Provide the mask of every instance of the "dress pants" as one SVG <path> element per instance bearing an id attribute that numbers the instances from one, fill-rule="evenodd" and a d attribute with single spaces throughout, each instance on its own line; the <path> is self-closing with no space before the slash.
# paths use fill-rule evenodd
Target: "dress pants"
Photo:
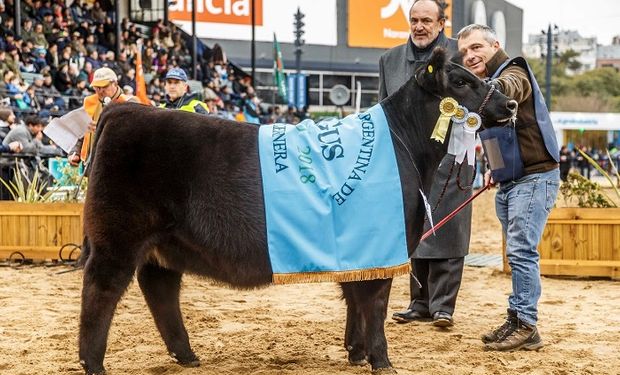
<path id="1" fill-rule="evenodd" d="M 445 312 L 453 315 L 458 293 L 460 287 L 464 265 L 464 256 L 459 258 L 437 259 L 411 259 L 414 274 L 422 286 L 420 288 L 413 276 L 410 281 L 411 294 L 412 300 L 409 308 L 416 311 L 425 316 L 431 316 L 437 312 Z"/>

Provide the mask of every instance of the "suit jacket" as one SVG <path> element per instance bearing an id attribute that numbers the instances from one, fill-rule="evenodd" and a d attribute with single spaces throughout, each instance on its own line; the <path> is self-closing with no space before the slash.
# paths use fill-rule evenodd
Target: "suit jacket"
<path id="1" fill-rule="evenodd" d="M 389 50 L 380 57 L 379 99 L 382 100 L 396 91 L 413 75 L 417 69 L 426 63 L 435 47 L 443 47 L 453 54 L 457 51 L 457 42 L 441 33 L 436 40 L 426 48 L 420 50 L 414 46 L 410 39 L 405 43 Z M 442 160 L 434 178 L 430 192 L 424 192 L 428 195 L 429 203 L 434 210 L 432 214 L 434 225 L 450 213 L 472 194 L 472 177 L 473 169 L 465 163 L 462 167 L 454 162 L 455 156 L 447 154 Z M 417 247 L 412 258 L 437 259 L 457 258 L 465 256 L 468 252 L 471 228 L 471 204 L 436 232 L 436 236 L 431 236 Z M 429 221 L 425 220 L 424 231 L 430 229 Z"/>
<path id="2" fill-rule="evenodd" d="M 418 68 L 426 63 L 435 47 L 441 47 L 445 48 L 451 53 L 457 52 L 457 44 L 456 40 L 448 38 L 442 32 L 432 44 L 422 50 L 415 47 L 410 39 L 405 43 L 389 50 L 381 56 L 379 63 L 379 71 L 380 75 L 379 84 L 379 100 L 382 100 L 396 91 L 412 76 Z"/>

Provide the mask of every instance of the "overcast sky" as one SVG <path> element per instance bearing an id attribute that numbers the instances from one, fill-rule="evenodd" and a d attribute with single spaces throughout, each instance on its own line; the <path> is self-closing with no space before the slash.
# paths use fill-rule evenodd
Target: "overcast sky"
<path id="1" fill-rule="evenodd" d="M 506 0 L 524 10 L 523 16 L 524 30 L 523 41 L 527 41 L 528 34 L 539 34 L 541 29 L 547 30 L 549 23 L 555 24 L 562 30 L 577 30 L 582 37 L 596 37 L 599 44 L 607 45 L 611 43 L 612 37 L 620 34 L 620 0 Z"/>

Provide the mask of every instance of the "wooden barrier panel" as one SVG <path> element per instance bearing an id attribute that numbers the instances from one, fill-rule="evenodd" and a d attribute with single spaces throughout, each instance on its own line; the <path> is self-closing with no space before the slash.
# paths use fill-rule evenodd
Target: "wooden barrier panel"
<path id="1" fill-rule="evenodd" d="M 620 208 L 554 208 L 550 214 L 539 246 L 541 275 L 587 276 L 601 276 L 620 280 Z M 506 260 L 504 244 L 504 271 L 509 272 L 510 268 Z"/>
<path id="2" fill-rule="evenodd" d="M 58 259 L 59 250 L 63 245 L 71 243 L 81 245 L 83 237 L 82 225 L 83 219 L 83 203 L 23 203 L 8 201 L 0 201 L 0 259 L 7 259 L 12 252 L 19 251 L 28 259 L 40 260 L 47 259 Z"/>

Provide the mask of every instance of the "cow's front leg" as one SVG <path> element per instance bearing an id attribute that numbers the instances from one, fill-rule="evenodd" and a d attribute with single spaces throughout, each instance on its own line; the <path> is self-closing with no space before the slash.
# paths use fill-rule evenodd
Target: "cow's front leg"
<path id="1" fill-rule="evenodd" d="M 187 332 L 183 323 L 179 300 L 180 286 L 182 273 L 161 267 L 155 264 L 147 263 L 138 270 L 138 281 L 155 322 L 171 356 L 181 365 L 189 367 L 196 367 L 200 365 L 199 360 L 191 349 Z"/>

